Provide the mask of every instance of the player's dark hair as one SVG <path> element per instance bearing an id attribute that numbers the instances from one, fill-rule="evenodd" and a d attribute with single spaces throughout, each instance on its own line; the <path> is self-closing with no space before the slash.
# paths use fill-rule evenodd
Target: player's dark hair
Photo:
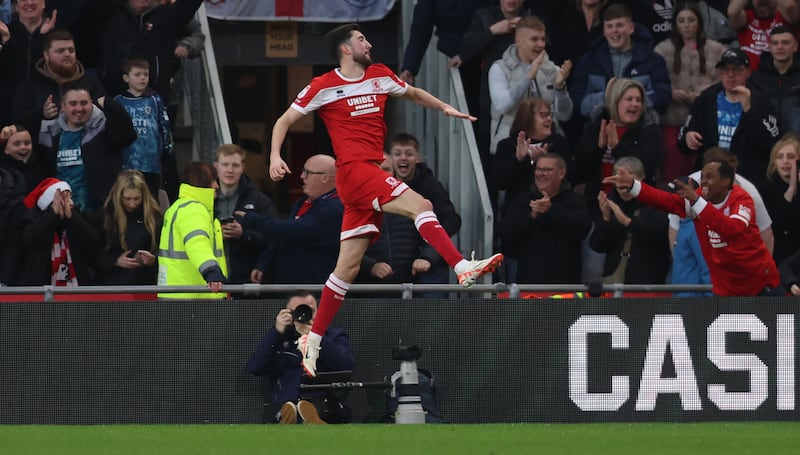
<path id="1" fill-rule="evenodd" d="M 730 179 L 729 187 L 733 187 L 735 176 L 735 172 L 733 168 L 730 163 L 725 160 L 714 159 L 706 162 L 706 164 L 713 163 L 719 163 L 718 169 L 720 176 L 720 178 L 724 179 L 726 178 Z"/>
<path id="2" fill-rule="evenodd" d="M 353 31 L 363 32 L 360 26 L 354 23 L 348 23 L 335 28 L 326 34 L 329 44 L 329 48 L 332 56 L 338 61 L 342 55 L 340 49 L 341 45 L 349 42 Z"/>

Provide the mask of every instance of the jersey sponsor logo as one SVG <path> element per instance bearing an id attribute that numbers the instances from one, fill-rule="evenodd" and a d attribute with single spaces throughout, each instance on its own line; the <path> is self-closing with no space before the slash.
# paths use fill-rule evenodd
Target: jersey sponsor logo
<path id="1" fill-rule="evenodd" d="M 376 106 L 378 99 L 377 95 L 365 95 L 349 98 L 346 101 L 348 105 L 354 108 L 354 111 L 349 114 L 353 117 L 372 113 L 380 111 L 380 106 Z"/>
<path id="2" fill-rule="evenodd" d="M 707 232 L 709 242 L 712 248 L 723 248 L 728 246 L 728 243 L 722 240 L 719 234 L 714 231 L 709 229 Z"/>
<path id="3" fill-rule="evenodd" d="M 57 151 L 57 167 L 61 167 L 76 166 L 83 164 L 81 148 L 76 148 L 74 149 L 65 149 Z"/>

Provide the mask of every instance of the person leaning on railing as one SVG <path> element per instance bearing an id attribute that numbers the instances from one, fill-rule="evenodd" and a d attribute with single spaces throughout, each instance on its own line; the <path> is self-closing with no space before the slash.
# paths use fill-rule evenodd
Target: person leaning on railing
<path id="1" fill-rule="evenodd" d="M 213 293 L 158 293 L 159 298 L 193 299 L 202 298 L 224 298 L 227 294 L 219 292 L 227 276 L 227 264 L 224 254 L 223 239 L 220 222 L 214 218 L 214 201 L 215 191 L 218 187 L 217 178 L 214 167 L 207 163 L 193 162 L 188 165 L 184 171 L 178 198 L 166 212 L 160 239 L 158 259 L 158 286 L 201 285 L 207 283 Z"/>

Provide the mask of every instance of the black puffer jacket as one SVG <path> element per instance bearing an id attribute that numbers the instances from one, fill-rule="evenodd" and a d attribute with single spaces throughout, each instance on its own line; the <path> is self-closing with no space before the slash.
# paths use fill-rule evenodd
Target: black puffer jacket
<path id="1" fill-rule="evenodd" d="M 228 284 L 250 283 L 250 273 L 255 267 L 262 252 L 269 246 L 270 238 L 254 228 L 243 228 L 242 236 L 238 239 L 225 239 L 224 243 L 228 262 Z M 240 181 L 237 200 L 234 211 L 240 211 L 265 215 L 271 218 L 277 218 L 277 211 L 270 198 L 256 189 L 247 176 L 243 175 Z M 232 213 L 220 213 L 221 204 L 215 203 L 215 214 L 217 218 L 224 218 L 232 215 Z"/>
<path id="2" fill-rule="evenodd" d="M 758 188 L 762 188 L 766 179 L 765 175 L 771 149 L 780 135 L 777 117 L 767 97 L 754 85 L 749 80 L 746 85 L 751 91 L 751 109 L 742 114 L 731 141 L 730 151 L 739 158 L 736 172 L 754 183 Z M 702 160 L 702 153 L 712 147 L 717 146 L 719 137 L 717 119 L 717 95 L 723 90 L 722 83 L 717 83 L 704 90 L 692 104 L 689 115 L 679 134 L 678 143 L 680 151 L 690 156 L 697 155 L 698 169 Z M 701 150 L 694 151 L 688 148 L 685 134 L 690 131 L 699 132 L 703 139 Z"/>

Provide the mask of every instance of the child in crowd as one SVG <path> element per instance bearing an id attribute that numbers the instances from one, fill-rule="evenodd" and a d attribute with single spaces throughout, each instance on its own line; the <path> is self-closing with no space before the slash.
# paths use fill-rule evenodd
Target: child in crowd
<path id="1" fill-rule="evenodd" d="M 173 143 L 170 122 L 166 107 L 160 95 L 148 87 L 149 81 L 149 63 L 143 59 L 135 58 L 127 61 L 123 66 L 123 79 L 128 86 L 128 90 L 124 93 L 116 96 L 115 100 L 122 104 L 130 116 L 137 134 L 137 140 L 123 151 L 123 168 L 138 170 L 143 173 L 149 189 L 156 198 L 161 186 L 161 174 L 162 164 L 172 153 Z"/>

